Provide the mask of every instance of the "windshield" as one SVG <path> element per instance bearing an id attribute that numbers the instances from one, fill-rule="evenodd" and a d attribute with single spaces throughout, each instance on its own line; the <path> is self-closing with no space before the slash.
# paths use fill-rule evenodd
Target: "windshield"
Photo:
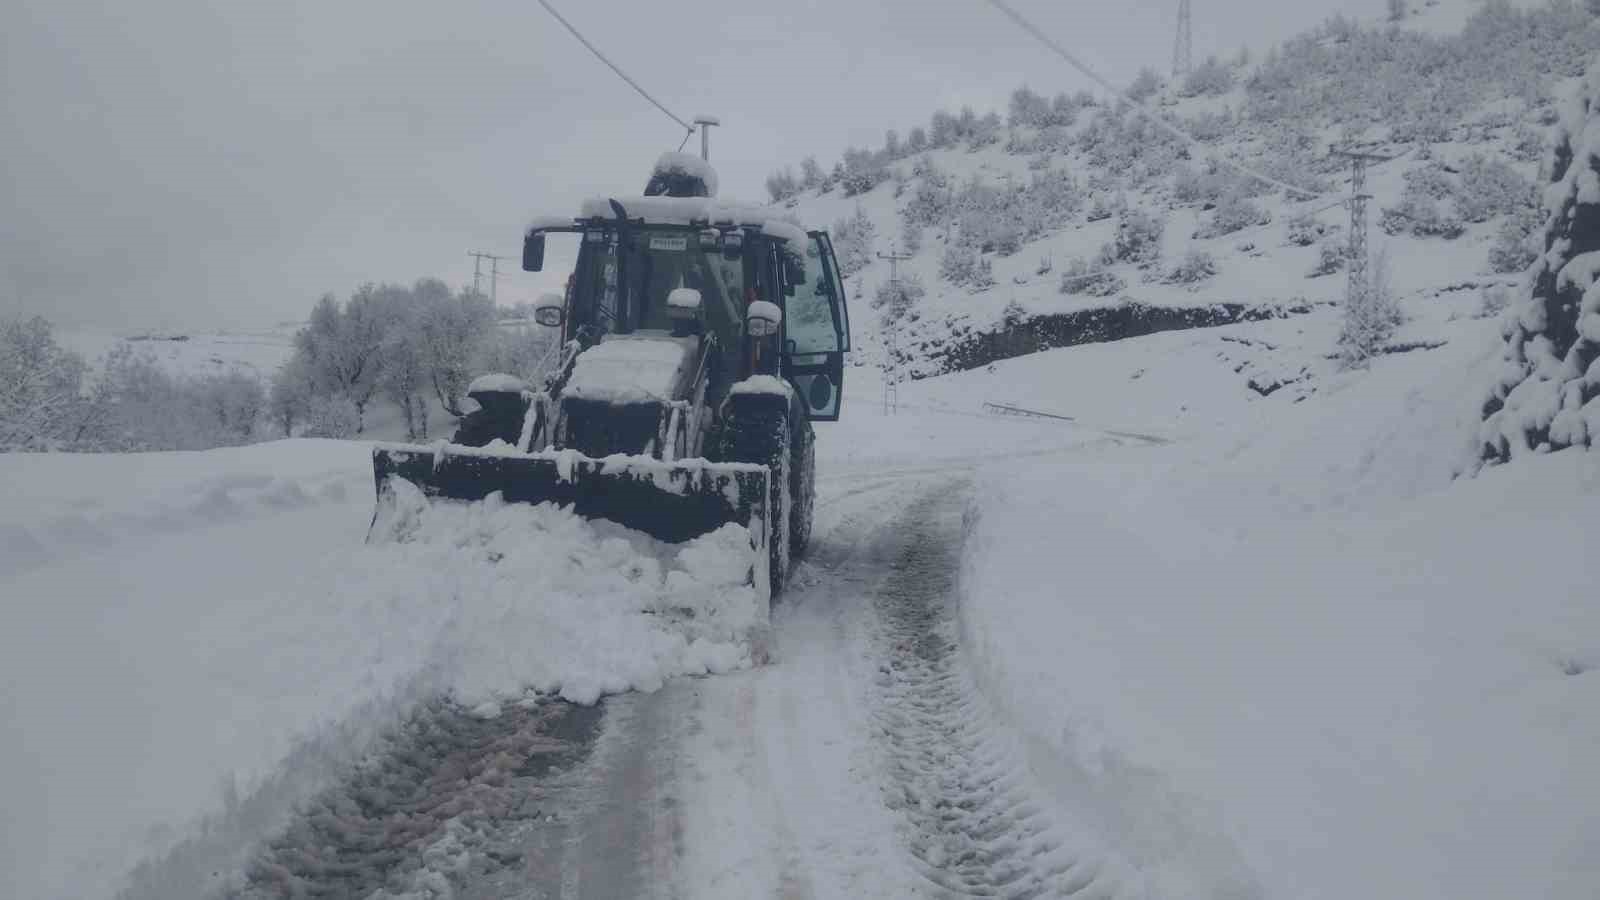
<path id="1" fill-rule="evenodd" d="M 701 293 L 704 314 L 715 330 L 721 324 L 739 321 L 737 313 L 745 284 L 742 259 L 725 259 L 717 250 L 701 250 L 698 232 L 680 228 L 657 228 L 631 232 L 624 243 L 612 232 L 593 232 L 586 236 L 578 312 L 579 318 L 592 322 L 605 333 L 641 330 L 668 330 L 673 326 L 667 308 L 667 295 L 676 288 L 693 288 Z"/>

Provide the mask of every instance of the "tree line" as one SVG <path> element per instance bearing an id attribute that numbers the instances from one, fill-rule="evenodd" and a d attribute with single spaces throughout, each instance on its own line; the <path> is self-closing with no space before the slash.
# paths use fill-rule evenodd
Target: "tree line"
<path id="1" fill-rule="evenodd" d="M 41 317 L 0 319 L 0 452 L 123 452 L 209 449 L 289 436 L 347 438 L 365 434 L 374 404 L 391 403 L 401 412 L 409 440 L 425 440 L 437 431 L 429 411 L 441 408 L 451 417 L 465 415 L 463 395 L 473 376 L 490 371 L 533 377 L 555 341 L 554 331 L 533 326 L 504 330 L 498 323 L 528 310 L 495 307 L 487 297 L 471 290 L 453 291 L 438 279 L 422 279 L 411 285 L 364 284 L 342 302 L 330 294 L 322 297 L 294 339 L 293 355 L 268 380 L 244 370 L 195 374 L 171 371 L 130 342 L 121 342 L 95 365 L 60 343 L 51 322 Z"/>
<path id="2" fill-rule="evenodd" d="M 364 434 L 371 406 L 385 400 L 401 411 L 409 439 L 420 440 L 431 437 L 430 398 L 452 417 L 462 417 L 465 390 L 476 375 L 496 371 L 530 377 L 550 350 L 555 333 L 535 326 L 502 331 L 497 323 L 509 310 L 498 310 L 485 295 L 468 289 L 453 293 L 438 279 L 421 279 L 410 286 L 366 283 L 341 304 L 331 293 L 319 299 L 306 326 L 296 335 L 294 355 L 272 380 L 269 398 L 270 419 L 283 437 L 302 432 L 316 436 L 348 437 Z"/>

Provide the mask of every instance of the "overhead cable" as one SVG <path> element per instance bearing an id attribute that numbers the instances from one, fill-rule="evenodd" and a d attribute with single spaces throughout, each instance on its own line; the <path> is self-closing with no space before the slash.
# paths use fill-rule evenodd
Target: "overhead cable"
<path id="1" fill-rule="evenodd" d="M 586 38 L 546 0 L 537 0 L 545 9 L 596 57 L 611 69 L 640 95 L 690 134 L 695 130 L 694 126 L 688 123 L 665 107 Z"/>
<path id="2" fill-rule="evenodd" d="M 1102 88 L 1128 103 L 1139 113 L 1158 127 L 1188 144 L 1204 150 L 1203 145 L 1195 138 L 1174 125 L 1120 88 L 1116 87 L 1043 32 L 1034 24 L 1011 8 L 1004 0 L 985 0 L 1023 30 Z M 1321 194 L 1282 181 L 1228 159 L 1216 157 L 1216 161 L 1256 180 L 1281 188 L 1292 196 L 1314 199 Z"/>

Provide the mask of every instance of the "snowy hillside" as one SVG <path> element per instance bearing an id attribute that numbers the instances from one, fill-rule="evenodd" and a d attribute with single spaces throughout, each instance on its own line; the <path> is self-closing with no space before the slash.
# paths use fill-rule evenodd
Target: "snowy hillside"
<path id="1" fill-rule="evenodd" d="M 1135 93 L 1199 142 L 1188 146 L 1116 104 L 1087 95 L 1055 97 L 1019 89 L 1007 113 L 945 112 L 876 150 L 850 150 L 832 170 L 813 163 L 778 174 L 769 186 L 810 223 L 832 227 L 864 333 L 859 363 L 876 365 L 890 342 L 902 373 L 918 377 L 958 367 L 946 354 L 977 333 L 1025 327 L 1028 320 L 1132 301 L 1160 306 L 1202 307 L 1224 302 L 1273 307 L 1338 301 L 1343 297 L 1349 163 L 1328 152 L 1337 143 L 1396 158 L 1369 171 L 1372 251 L 1387 258 L 1390 286 L 1410 315 L 1437 289 L 1507 282 L 1532 259 L 1524 241 L 1537 222 L 1535 184 L 1557 98 L 1569 91 L 1587 56 L 1600 48 L 1600 30 L 1586 14 L 1440 0 L 1418 7 L 1397 26 L 1340 19 L 1254 60 L 1208 61 L 1187 84 L 1164 84 L 1152 75 Z M 1308 199 L 1246 176 L 1218 161 L 1231 160 L 1316 194 Z M 906 291 L 890 289 L 888 253 L 911 254 L 899 267 Z"/>

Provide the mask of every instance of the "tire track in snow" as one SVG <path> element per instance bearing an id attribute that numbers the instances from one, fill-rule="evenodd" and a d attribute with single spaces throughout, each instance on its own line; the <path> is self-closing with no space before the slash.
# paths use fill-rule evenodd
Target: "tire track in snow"
<path id="1" fill-rule="evenodd" d="M 921 875 L 936 887 L 935 895 L 1016 898 L 1113 896 L 1116 887 L 1101 875 L 1098 862 L 1074 851 L 1053 822 L 1049 810 L 1030 799 L 1044 794 L 1029 782 L 1026 767 L 972 685 L 962 663 L 956 637 L 954 580 L 958 567 L 962 505 L 967 486 L 942 490 L 921 499 L 899 519 L 900 537 L 887 562 L 890 572 L 873 599 L 880 620 L 877 638 L 884 653 L 875 684 L 875 714 L 887 762 L 886 804 L 903 815 L 907 845 Z"/>
<path id="2" fill-rule="evenodd" d="M 557 700 L 508 706 L 495 718 L 483 718 L 445 699 L 425 704 L 354 771 L 301 810 L 282 833 L 259 852 L 231 896 L 253 900 L 288 897 L 359 897 L 373 899 L 454 896 L 466 885 L 518 867 L 524 852 L 519 839 L 530 828 L 560 827 L 571 801 L 560 773 L 585 761 L 601 723 L 603 707 L 582 707 Z"/>

